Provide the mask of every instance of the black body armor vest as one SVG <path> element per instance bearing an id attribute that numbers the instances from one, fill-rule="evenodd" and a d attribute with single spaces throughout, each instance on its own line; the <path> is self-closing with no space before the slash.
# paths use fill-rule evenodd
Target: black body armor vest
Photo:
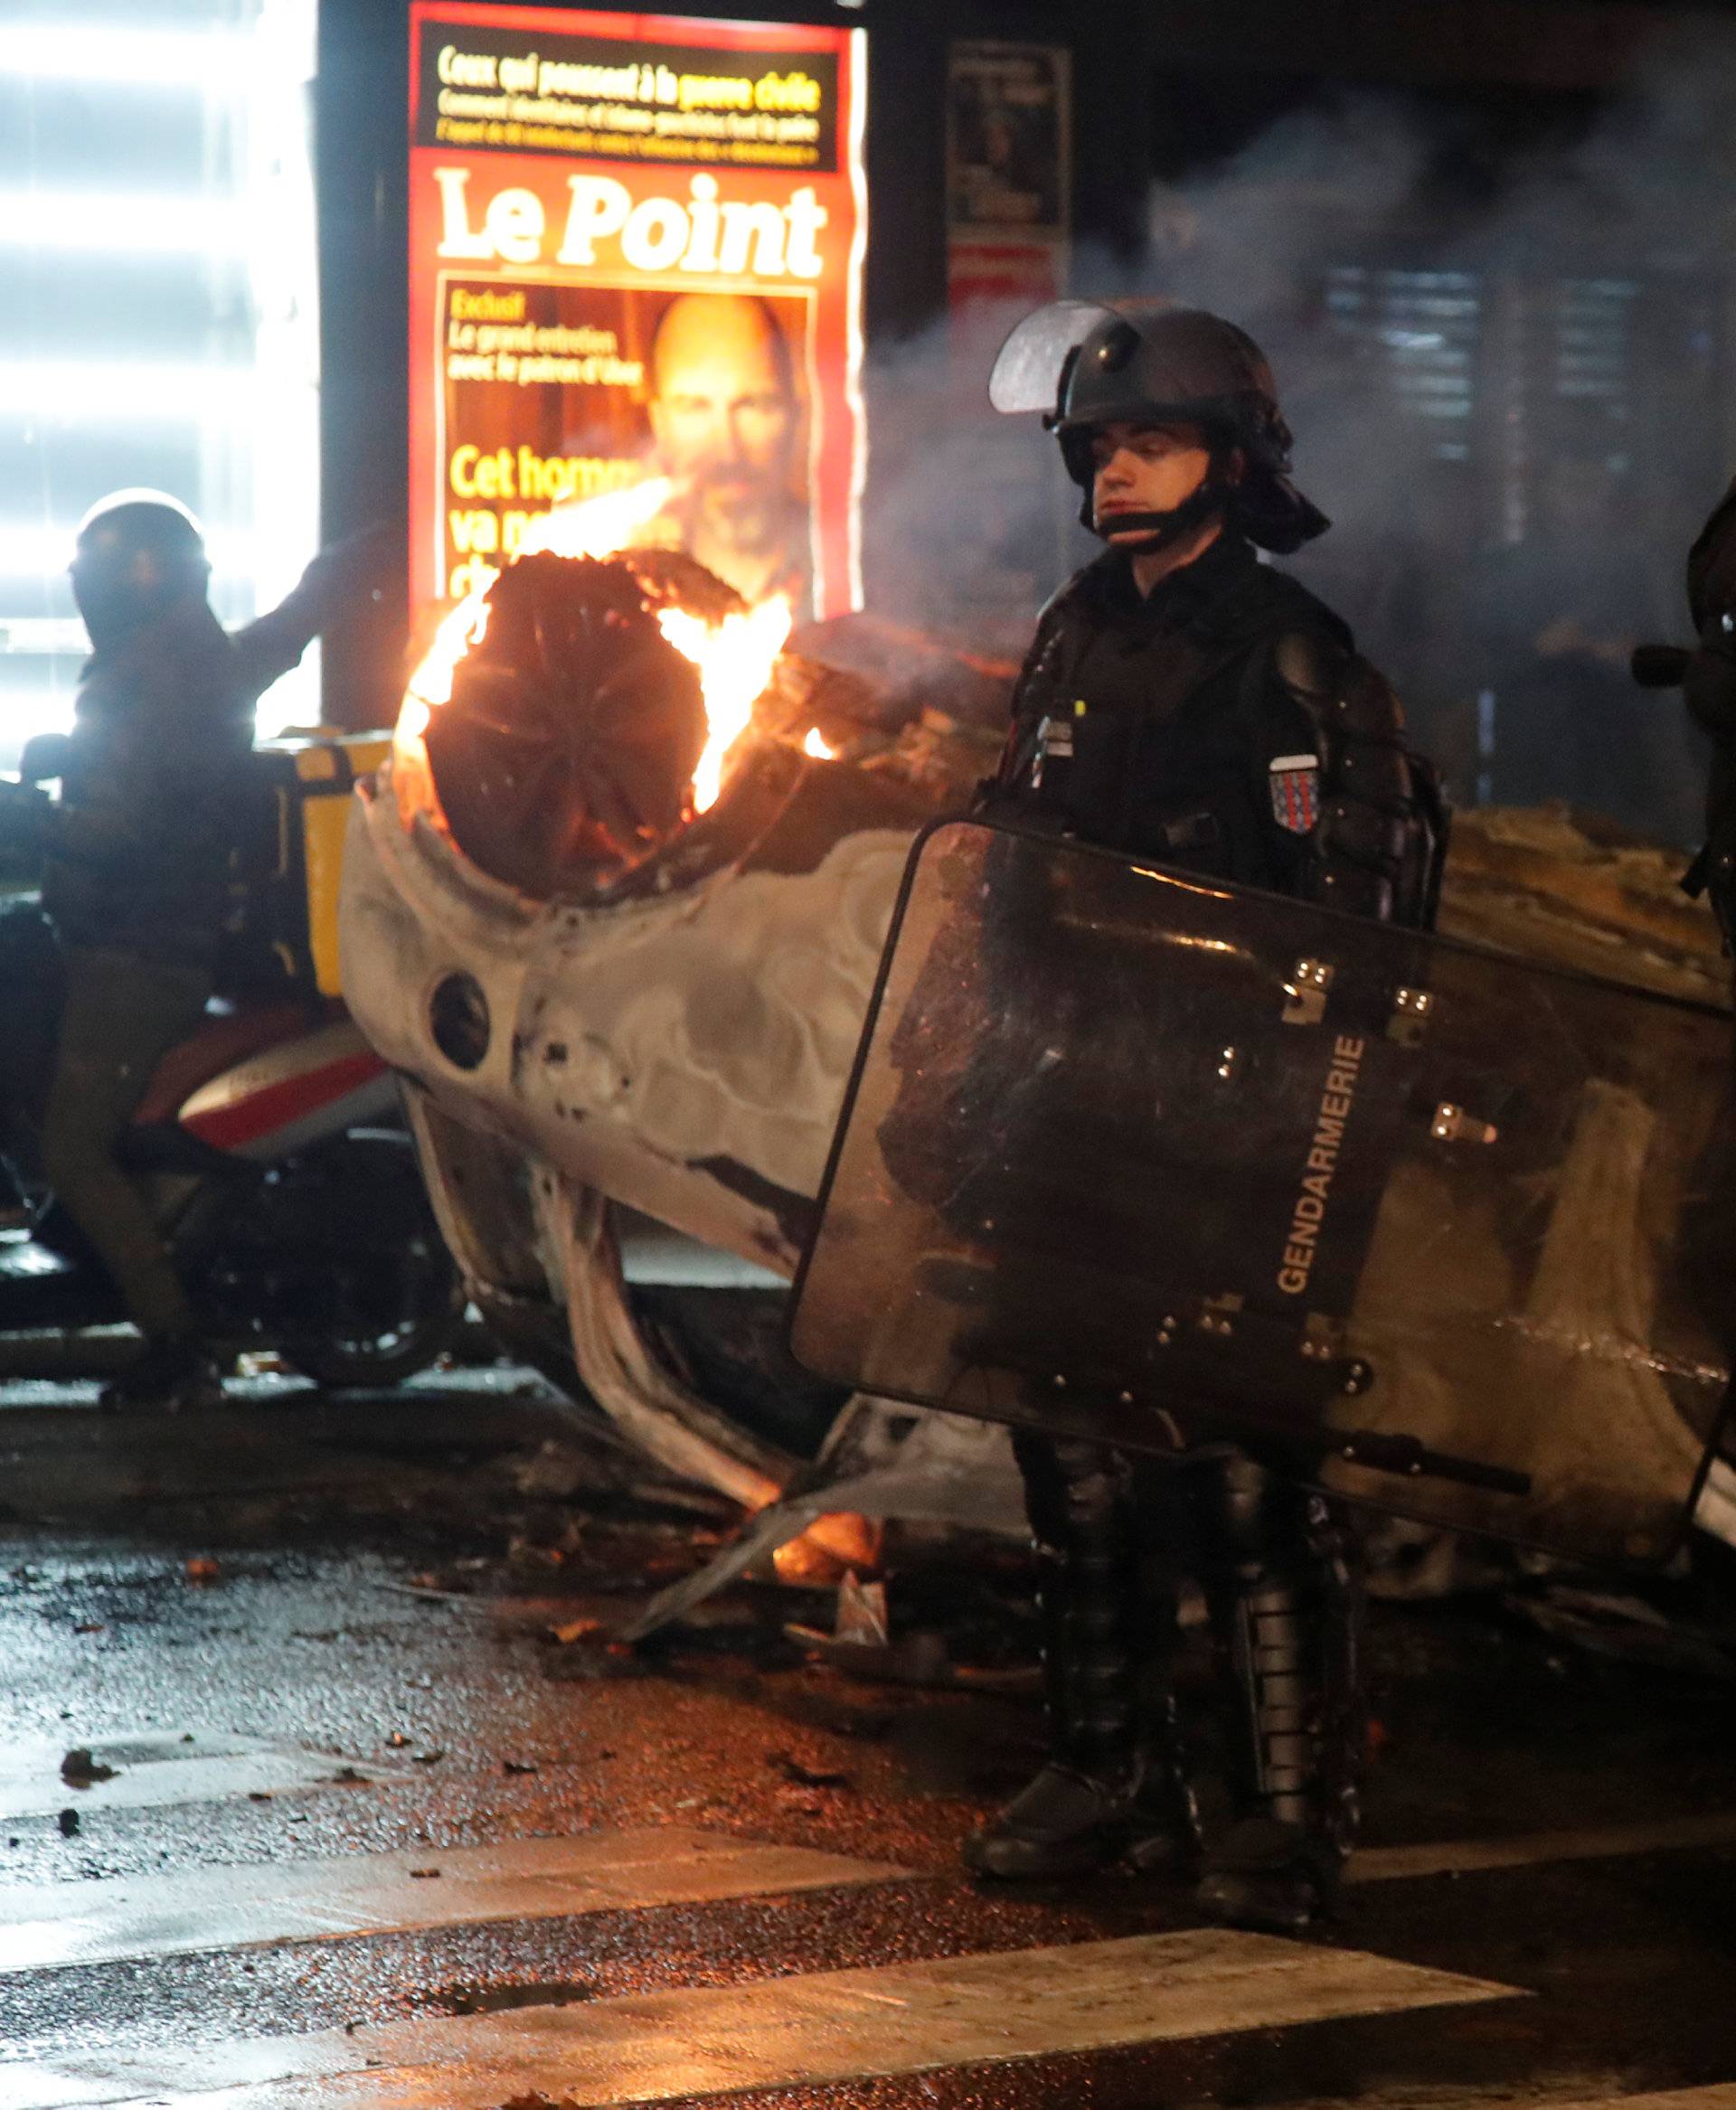
<path id="1" fill-rule="evenodd" d="M 1433 923 L 1448 820 L 1431 769 L 1404 747 L 1402 711 L 1385 680 L 1356 653 L 1347 627 L 1294 579 L 1260 563 L 1245 540 L 1227 535 L 1142 598 L 1125 557 L 1112 551 L 1077 574 L 1046 607 L 1014 695 L 1012 727 L 997 775 L 983 789 L 989 807 L 1134 856 L 1418 928 Z"/>

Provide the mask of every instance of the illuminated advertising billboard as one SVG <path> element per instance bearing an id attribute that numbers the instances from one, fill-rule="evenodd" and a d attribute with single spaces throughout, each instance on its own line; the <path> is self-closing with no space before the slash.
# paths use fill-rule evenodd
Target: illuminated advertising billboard
<path id="1" fill-rule="evenodd" d="M 412 0 L 410 204 L 411 591 L 420 614 L 483 588 L 549 510 L 654 481 L 667 490 L 634 540 L 690 552 L 753 601 L 786 593 L 798 616 L 834 617 L 861 606 L 859 508 L 866 454 L 861 391 L 865 35 L 857 30 Z"/>

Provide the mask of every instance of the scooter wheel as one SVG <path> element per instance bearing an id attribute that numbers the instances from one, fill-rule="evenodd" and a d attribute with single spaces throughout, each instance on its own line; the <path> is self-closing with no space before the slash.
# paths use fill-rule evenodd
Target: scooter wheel
<path id="1" fill-rule="evenodd" d="M 389 1389 L 429 1367 L 452 1345 L 463 1319 L 464 1301 L 455 1271 L 447 1266 L 438 1295 L 430 1280 L 425 1305 L 398 1323 L 372 1336 L 287 1342 L 283 1350 L 287 1361 L 328 1390 Z"/>
<path id="2" fill-rule="evenodd" d="M 352 1132 L 306 1168 L 325 1213 L 336 1221 L 365 1222 L 371 1227 L 360 1281 L 334 1295 L 334 1309 L 319 1328 L 281 1341 L 281 1352 L 295 1368 L 327 1389 L 383 1389 L 396 1385 L 430 1365 L 452 1344 L 462 1323 L 465 1300 L 455 1264 L 440 1238 L 408 1138 L 394 1133 Z"/>

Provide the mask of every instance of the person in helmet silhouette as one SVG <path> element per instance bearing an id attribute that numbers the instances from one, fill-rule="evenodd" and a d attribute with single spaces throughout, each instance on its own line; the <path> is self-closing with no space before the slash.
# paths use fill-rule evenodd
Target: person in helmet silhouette
<path id="1" fill-rule="evenodd" d="M 1329 524 L 1288 479 L 1290 442 L 1266 359 L 1242 330 L 1202 310 L 1134 311 L 1067 301 L 1029 316 L 1006 341 L 990 386 L 997 409 L 1043 412 L 1082 498 L 1080 518 L 1106 546 L 1044 608 L 1014 694 L 1009 739 L 983 802 L 988 813 L 1182 869 L 1411 925 L 1430 921 L 1445 821 L 1429 769 L 1405 749 L 1398 701 L 1332 611 L 1258 551 L 1291 552 Z M 1278 1447 L 1202 1441 L 1177 1399 L 1175 1462 L 1135 1462 L 1106 1446 L 1021 1432 L 1014 1436 L 1038 1556 L 1051 1757 L 1030 1785 L 966 1845 L 967 1864 L 994 1879 L 1054 1877 L 1126 1860 L 1140 1868 L 1200 1863 L 1199 1903 L 1214 1918 L 1293 1932 L 1327 1907 L 1354 1829 L 1362 1738 L 1354 1550 L 1332 1508 L 1298 1484 Z M 1226 1807 L 1205 1839 L 1171 1679 L 1178 1581 L 1190 1574 L 1203 1587 L 1215 1641 Z"/>
<path id="2" fill-rule="evenodd" d="M 1719 919 L 1728 950 L 1736 946 L 1736 485 L 1733 481 L 1712 513 L 1689 552 L 1686 572 L 1687 600 L 1698 643 L 1684 658 L 1680 679 L 1693 718 L 1712 742 L 1703 844 L 1683 884 L 1692 895 L 1706 894 Z"/>
<path id="3" fill-rule="evenodd" d="M 335 610 L 372 586 L 378 539 L 323 554 L 278 609 L 230 634 L 208 606 L 209 565 L 199 524 L 187 508 L 158 492 L 127 491 L 99 503 L 80 525 L 70 574 L 92 647 L 77 692 L 74 727 L 63 752 L 60 804 L 15 808 L 13 833 L 30 835 L 43 853 L 43 905 L 60 941 L 65 994 L 42 1127 L 43 1169 L 61 1202 L 110 1271 L 146 1342 L 145 1356 L 110 1389 L 109 1404 L 175 1408 L 213 1401 L 222 1392 L 184 1291 L 144 1200 L 115 1157 L 116 1145 L 161 1056 L 194 1029 L 212 992 L 216 958 L 227 916 L 231 856 L 258 698 L 293 665 Z"/>

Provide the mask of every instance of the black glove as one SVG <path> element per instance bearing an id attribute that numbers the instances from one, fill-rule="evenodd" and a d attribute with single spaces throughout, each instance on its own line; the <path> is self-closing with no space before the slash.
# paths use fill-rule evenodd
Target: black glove
<path id="1" fill-rule="evenodd" d="M 319 552 L 305 570 L 297 592 L 312 591 L 332 613 L 371 599 L 386 590 L 403 562 L 403 540 L 401 531 L 390 525 L 377 523 L 345 537 Z"/>

